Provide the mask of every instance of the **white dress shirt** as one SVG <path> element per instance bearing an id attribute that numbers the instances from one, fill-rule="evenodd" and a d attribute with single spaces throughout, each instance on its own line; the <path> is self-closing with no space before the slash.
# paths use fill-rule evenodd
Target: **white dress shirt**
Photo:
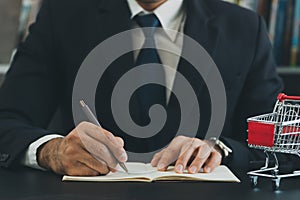
<path id="1" fill-rule="evenodd" d="M 167 1 L 160 6 L 152 12 L 145 11 L 135 0 L 127 0 L 131 13 L 131 19 L 138 15 L 143 15 L 152 13 L 156 15 L 160 22 L 165 34 L 164 35 L 159 32 L 154 34 L 154 38 L 157 46 L 163 46 L 168 49 L 172 49 L 172 51 L 176 52 L 176 55 L 172 53 L 160 50 L 157 50 L 160 58 L 163 65 L 170 67 L 175 70 L 170 71 L 166 71 L 165 75 L 166 85 L 168 88 L 172 88 L 175 78 L 175 73 L 177 69 L 180 58 L 181 53 L 183 44 L 183 36 L 179 32 L 183 33 L 184 26 L 185 22 L 185 12 L 183 4 L 183 0 L 171 0 Z M 141 30 L 133 33 L 133 48 L 141 49 L 144 43 L 145 38 L 143 33 Z M 169 100 L 170 95 L 171 91 L 167 89 L 166 93 L 167 101 Z M 138 24 L 133 21 L 133 28 L 139 27 Z M 134 54 L 136 60 L 139 52 L 139 51 L 135 51 Z"/>
<path id="2" fill-rule="evenodd" d="M 183 0 L 169 0 L 164 3 L 152 12 L 145 11 L 135 0 L 127 0 L 131 13 L 131 20 L 137 15 L 143 15 L 152 13 L 156 15 L 160 22 L 165 32 L 165 37 L 158 36 L 155 32 L 154 36 L 156 44 L 165 45 L 168 49 L 172 49 L 178 55 L 164 51 L 157 50 L 163 65 L 165 65 L 174 69 L 174 72 L 165 73 L 166 87 L 172 88 L 175 78 L 175 73 L 177 69 L 180 58 L 181 53 L 183 44 L 183 36 L 177 32 L 183 32 L 185 21 L 185 10 L 183 4 Z M 53 134 L 42 137 L 31 144 L 26 151 L 22 163 L 26 166 L 38 169 L 43 169 L 38 165 L 36 152 L 39 147 L 43 144 L 50 140 L 56 138 L 64 136 Z M 145 39 L 142 30 L 141 30 L 133 34 L 133 47 L 140 49 L 142 48 Z M 170 92 L 171 91 L 167 90 L 166 95 L 168 101 L 170 96 Z M 139 51 L 135 51 L 134 54 L 135 59 L 137 58 Z M 137 23 L 133 22 L 133 28 L 139 27 Z M 167 31 L 172 30 L 174 31 Z"/>

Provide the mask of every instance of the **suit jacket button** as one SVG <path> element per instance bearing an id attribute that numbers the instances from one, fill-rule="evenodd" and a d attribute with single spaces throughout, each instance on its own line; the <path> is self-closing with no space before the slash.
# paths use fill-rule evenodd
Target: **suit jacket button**
<path id="1" fill-rule="evenodd" d="M 10 155 L 5 153 L 0 153 L 0 162 L 6 162 L 9 158 Z"/>

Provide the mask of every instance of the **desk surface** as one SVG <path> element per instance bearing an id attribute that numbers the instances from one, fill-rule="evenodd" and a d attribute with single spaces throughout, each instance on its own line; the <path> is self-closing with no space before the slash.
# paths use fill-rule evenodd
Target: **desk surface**
<path id="1" fill-rule="evenodd" d="M 290 200 L 299 199 L 300 195 L 300 178 L 296 178 L 282 179 L 281 184 L 281 190 L 274 192 L 272 190 L 271 180 L 267 179 L 259 179 L 259 188 L 251 189 L 249 178 L 243 173 L 235 173 L 243 181 L 240 183 L 192 182 L 165 182 L 143 183 L 125 183 L 101 183 L 79 182 L 62 182 L 61 177 L 47 172 L 42 172 L 37 170 L 27 169 L 15 171 L 0 169 L 0 199 L 22 199 L 30 200 L 37 199 L 47 199 L 51 200 L 60 199 L 62 200 L 69 199 L 75 200 L 80 199 L 88 200 L 97 199 L 107 199 L 111 200 L 118 199 L 181 199 L 207 199 L 212 200 L 216 199 L 227 200 L 233 200 L 237 199 L 248 200 L 275 200 L 279 199 Z"/>

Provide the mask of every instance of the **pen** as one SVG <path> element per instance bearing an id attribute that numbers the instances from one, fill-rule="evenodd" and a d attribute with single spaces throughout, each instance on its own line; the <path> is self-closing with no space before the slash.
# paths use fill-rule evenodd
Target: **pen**
<path id="1" fill-rule="evenodd" d="M 85 103 L 82 99 L 80 102 L 80 103 L 83 111 L 87 117 L 90 121 L 92 123 L 100 127 L 101 129 L 102 127 L 99 122 L 90 109 Z M 126 166 L 123 162 L 120 162 L 118 161 L 119 164 L 123 170 L 127 173 L 128 173 L 128 170 Z"/>

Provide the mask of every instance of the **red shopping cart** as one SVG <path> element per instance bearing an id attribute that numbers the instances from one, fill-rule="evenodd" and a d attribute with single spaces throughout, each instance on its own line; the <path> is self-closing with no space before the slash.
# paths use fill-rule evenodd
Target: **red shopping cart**
<path id="1" fill-rule="evenodd" d="M 294 171 L 290 173 L 280 174 L 279 171 L 279 164 L 276 153 L 294 154 L 300 157 L 300 96 L 288 96 L 282 93 L 278 95 L 278 97 L 273 112 L 271 113 L 249 118 L 248 120 L 248 147 L 261 150 L 266 154 L 265 166 L 257 170 L 248 172 L 253 187 L 256 187 L 258 182 L 258 177 L 263 177 L 272 179 L 272 185 L 274 190 L 279 189 L 281 178 L 300 176 L 300 171 Z M 274 157 L 276 165 L 270 166 L 270 154 Z"/>

